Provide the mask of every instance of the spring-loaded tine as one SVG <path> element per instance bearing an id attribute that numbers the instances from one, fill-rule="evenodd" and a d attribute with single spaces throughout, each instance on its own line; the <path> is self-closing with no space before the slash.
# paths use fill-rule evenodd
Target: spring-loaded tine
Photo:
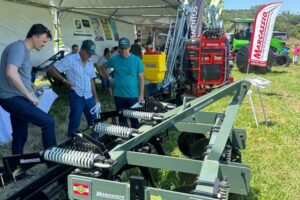
<path id="1" fill-rule="evenodd" d="M 102 168 L 110 168 L 111 166 L 111 165 L 107 163 L 103 163 L 97 162 L 93 164 L 95 167 Z"/>
<path id="2" fill-rule="evenodd" d="M 135 137 L 139 135 L 139 134 L 134 133 L 130 135 L 133 137 Z"/>
<path id="3" fill-rule="evenodd" d="M 106 134 L 115 136 L 125 138 L 129 138 L 133 132 L 138 132 L 138 130 L 131 128 L 120 126 L 113 125 L 100 123 L 98 123 L 94 126 L 93 131 L 102 134 Z"/>
<path id="4" fill-rule="evenodd" d="M 138 129 L 132 129 L 133 134 L 134 133 L 137 133 L 138 135 L 139 131 Z"/>
<path id="5" fill-rule="evenodd" d="M 155 113 L 152 118 L 155 120 L 163 120 L 164 118 L 164 116 L 163 115 L 159 113 Z"/>
<path id="6" fill-rule="evenodd" d="M 84 168 L 91 168 L 93 167 L 94 159 L 101 155 L 90 152 L 86 152 L 69 149 L 67 149 L 54 147 L 50 149 L 45 151 L 43 156 L 45 160 L 74 166 Z"/>

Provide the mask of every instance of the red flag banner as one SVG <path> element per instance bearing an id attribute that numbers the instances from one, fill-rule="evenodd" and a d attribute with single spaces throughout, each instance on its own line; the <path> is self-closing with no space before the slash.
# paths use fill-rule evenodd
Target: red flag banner
<path id="1" fill-rule="evenodd" d="M 270 43 L 274 26 L 276 17 L 280 9 L 282 2 L 278 2 L 276 3 L 272 3 L 265 5 L 257 12 L 253 26 L 253 31 L 250 44 L 249 59 L 249 64 L 252 65 L 262 66 L 263 67 L 267 65 L 268 53 L 269 53 Z"/>
<path id="2" fill-rule="evenodd" d="M 87 184 L 73 183 L 73 190 L 74 194 L 82 196 L 89 196 L 89 186 Z"/>

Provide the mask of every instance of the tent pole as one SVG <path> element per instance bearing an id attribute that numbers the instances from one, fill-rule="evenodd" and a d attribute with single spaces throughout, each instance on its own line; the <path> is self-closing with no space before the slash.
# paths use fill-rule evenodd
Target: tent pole
<path id="1" fill-rule="evenodd" d="M 54 41 L 55 43 L 54 48 L 55 48 L 54 50 L 56 54 L 59 50 L 59 25 L 58 20 L 59 12 L 58 10 L 54 8 L 54 24 L 55 32 Z"/>

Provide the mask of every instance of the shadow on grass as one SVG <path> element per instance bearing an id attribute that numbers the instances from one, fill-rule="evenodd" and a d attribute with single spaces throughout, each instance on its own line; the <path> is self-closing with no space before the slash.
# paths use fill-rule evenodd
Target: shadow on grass
<path id="1" fill-rule="evenodd" d="M 274 121 L 268 121 L 267 126 L 265 122 L 266 121 L 261 121 L 260 123 L 259 121 L 259 126 L 263 126 L 272 127 L 276 125 L 278 124 Z"/>
<path id="2" fill-rule="evenodd" d="M 249 194 L 246 196 L 234 194 L 230 194 L 229 199 L 230 200 L 258 200 L 258 198 L 260 191 L 259 189 L 255 187 L 251 187 L 250 190 Z"/>
<path id="3" fill-rule="evenodd" d="M 282 74 L 289 73 L 291 72 L 283 71 L 271 71 L 270 73 L 275 75 L 280 74 L 278 75 Z"/>
<path id="4" fill-rule="evenodd" d="M 265 92 L 267 93 L 262 93 L 263 95 L 270 96 L 284 96 L 282 94 L 271 92 Z"/>

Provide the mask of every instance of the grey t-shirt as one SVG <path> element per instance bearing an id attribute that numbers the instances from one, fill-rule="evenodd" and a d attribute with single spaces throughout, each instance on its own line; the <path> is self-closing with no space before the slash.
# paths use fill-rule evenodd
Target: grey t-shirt
<path id="1" fill-rule="evenodd" d="M 26 47 L 24 41 L 20 40 L 15 42 L 14 42 L 7 46 L 4 50 L 1 56 L 0 73 L 0 98 L 5 99 L 16 96 L 24 96 L 24 94 L 22 93 L 11 83 L 6 74 L 6 69 L 8 64 L 12 64 L 18 67 L 19 69 L 18 71 L 21 79 L 25 87 L 30 91 L 32 91 L 31 82 L 31 71 L 32 69 L 30 57 L 30 53 Z"/>

